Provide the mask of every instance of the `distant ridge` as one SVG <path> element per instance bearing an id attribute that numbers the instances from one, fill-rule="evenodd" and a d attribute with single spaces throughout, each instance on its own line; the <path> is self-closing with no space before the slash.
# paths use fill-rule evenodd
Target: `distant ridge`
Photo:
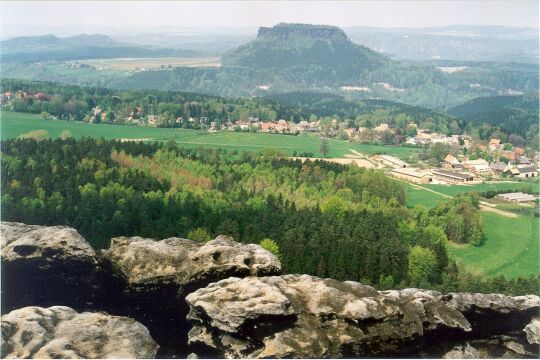
<path id="1" fill-rule="evenodd" d="M 129 43 L 117 42 L 107 35 L 99 34 L 81 34 L 73 36 L 61 38 L 54 35 L 32 36 L 17 37 L 0 42 L 0 46 L 2 50 L 0 57 L 3 62 L 21 62 L 26 63 L 48 61 L 57 61 L 76 60 L 94 58 L 137 57 L 194 56 L 199 56 L 203 53 L 194 50 L 172 49 L 163 48 L 159 49 L 134 45 Z"/>

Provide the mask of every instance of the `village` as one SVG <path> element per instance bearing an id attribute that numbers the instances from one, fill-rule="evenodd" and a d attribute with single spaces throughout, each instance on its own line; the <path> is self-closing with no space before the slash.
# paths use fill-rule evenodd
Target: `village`
<path id="1" fill-rule="evenodd" d="M 534 178 L 538 178 L 540 163 L 540 153 L 527 148 L 506 143 L 497 138 L 481 140 L 468 134 L 442 134 L 428 129 L 424 129 L 412 122 L 408 123 L 405 131 L 393 128 L 389 123 L 380 123 L 371 128 L 363 127 L 351 127 L 351 121 L 325 117 L 302 120 L 297 123 L 283 119 L 268 121 L 249 116 L 244 119 L 233 120 L 211 119 L 205 116 L 166 118 L 162 115 L 148 114 L 143 107 L 136 106 L 116 114 L 97 105 L 84 118 L 84 122 L 157 127 L 173 127 L 206 131 L 211 133 L 222 131 L 261 133 L 288 135 L 304 135 L 311 134 L 324 138 L 336 138 L 344 141 L 385 145 L 389 147 L 403 146 L 423 149 L 419 157 L 405 160 L 395 156 L 382 154 L 361 160 L 346 159 L 345 163 L 355 163 L 360 166 L 375 167 L 383 169 L 388 175 L 398 179 L 417 184 L 475 184 L 488 181 L 492 182 Z M 41 93 L 32 93 L 25 91 L 18 91 L 14 94 L 8 91 L 2 95 L 2 106 L 9 107 L 14 99 L 31 99 L 37 103 L 50 101 L 54 97 Z M 46 112 L 42 112 L 42 116 L 47 119 L 56 119 Z"/>

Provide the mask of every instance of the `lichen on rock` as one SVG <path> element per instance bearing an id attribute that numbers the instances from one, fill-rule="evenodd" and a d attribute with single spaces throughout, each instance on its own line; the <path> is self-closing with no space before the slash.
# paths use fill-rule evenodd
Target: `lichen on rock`
<path id="1" fill-rule="evenodd" d="M 456 294 L 444 295 L 435 291 L 413 289 L 378 291 L 371 287 L 353 282 L 343 282 L 304 275 L 285 275 L 268 277 L 229 278 L 200 289 L 187 296 L 186 300 L 190 306 L 188 318 L 194 326 L 189 335 L 189 343 L 203 355 L 233 358 L 245 357 L 268 358 L 292 357 L 297 358 L 412 356 L 424 351 L 431 357 L 441 357 L 445 346 L 454 346 L 474 334 L 477 326 L 484 330 L 487 324 L 477 323 L 485 317 L 474 316 L 479 313 L 497 318 L 503 322 L 515 323 L 510 328 L 521 326 L 520 322 L 540 309 L 540 297 L 532 295 L 527 297 L 510 297 L 479 294 Z M 508 352 L 519 355 L 521 343 L 509 341 L 496 343 Z M 476 353 L 469 347 L 455 348 L 453 354 L 471 355 Z M 492 325 L 491 335 L 498 334 L 497 327 Z M 507 324 L 501 324 L 501 329 L 508 329 Z"/>
<path id="2" fill-rule="evenodd" d="M 59 306 L 54 306 L 49 308 L 27 307 L 10 312 L 1 318 L 2 336 L 1 358 L 151 358 L 155 357 L 158 347 L 145 327 L 133 319 L 89 312 L 79 313 L 69 307 Z"/>

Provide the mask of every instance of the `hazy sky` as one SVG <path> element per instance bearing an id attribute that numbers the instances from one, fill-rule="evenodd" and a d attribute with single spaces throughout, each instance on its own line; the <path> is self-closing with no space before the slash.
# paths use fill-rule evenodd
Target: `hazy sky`
<path id="1" fill-rule="evenodd" d="M 362 25 L 386 27 L 415 27 L 438 26 L 455 24 L 494 25 L 538 27 L 539 11 L 538 1 L 517 0 L 495 1 L 490 0 L 450 1 L 434 1 L 239 1 L 148 1 L 86 1 L 34 1 L 0 2 L 1 31 L 10 33 L 16 29 L 22 34 L 33 29 L 38 32 L 54 32 L 55 27 L 75 31 L 78 27 L 86 31 L 93 26 L 98 30 L 104 27 L 114 27 L 120 31 L 124 28 L 195 27 L 247 27 L 270 26 L 280 22 L 297 22 L 346 26 Z"/>

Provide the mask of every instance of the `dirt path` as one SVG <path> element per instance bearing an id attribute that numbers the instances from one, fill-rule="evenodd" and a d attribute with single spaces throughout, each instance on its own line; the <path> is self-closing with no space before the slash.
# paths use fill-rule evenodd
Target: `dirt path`
<path id="1" fill-rule="evenodd" d="M 513 218 L 519 217 L 514 213 L 509 212 L 499 209 L 495 208 L 494 205 L 480 200 L 479 208 L 483 211 L 495 213 L 506 217 Z M 438 192 L 434 190 L 420 186 L 416 184 L 406 181 L 399 179 L 395 179 L 400 181 L 405 182 L 418 189 L 428 191 L 443 197 L 448 198 L 452 198 L 452 196 Z"/>
<path id="2" fill-rule="evenodd" d="M 509 212 L 499 209 L 495 208 L 494 205 L 481 201 L 479 206 L 481 210 L 498 214 L 504 216 L 512 218 L 514 218 L 518 217 L 518 215 L 514 213 Z"/>

